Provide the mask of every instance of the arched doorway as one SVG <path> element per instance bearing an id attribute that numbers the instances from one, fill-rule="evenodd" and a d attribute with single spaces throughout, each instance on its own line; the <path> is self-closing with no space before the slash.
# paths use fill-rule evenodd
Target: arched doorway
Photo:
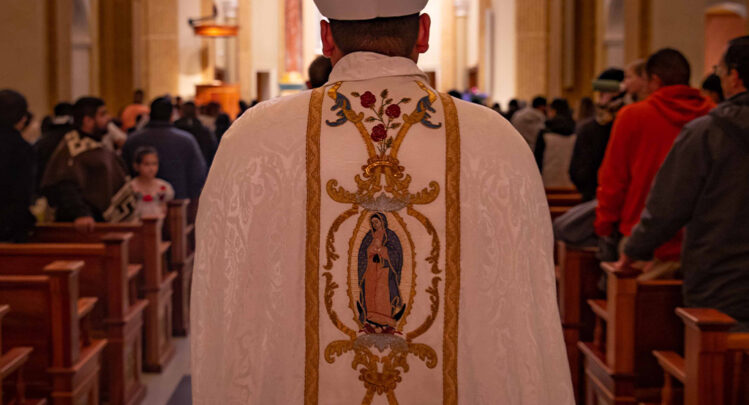
<path id="1" fill-rule="evenodd" d="M 745 35 L 746 25 L 747 10 L 745 5 L 732 2 L 725 2 L 709 7 L 705 12 L 705 72 L 712 72 L 713 66 L 719 63 L 728 41 L 739 36 Z"/>

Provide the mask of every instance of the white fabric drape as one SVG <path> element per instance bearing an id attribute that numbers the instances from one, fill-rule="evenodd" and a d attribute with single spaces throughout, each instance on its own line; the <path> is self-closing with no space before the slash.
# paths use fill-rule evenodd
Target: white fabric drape
<path id="1" fill-rule="evenodd" d="M 306 192 L 305 139 L 310 92 L 264 102 L 246 112 L 224 135 L 201 198 L 197 226 L 197 247 L 192 296 L 192 342 L 193 402 L 197 404 L 303 404 L 305 374 L 305 256 Z M 540 175 L 525 140 L 497 113 L 476 105 L 456 100 L 461 138 L 460 196 L 461 234 L 461 268 L 458 343 L 458 403 L 468 405 L 493 404 L 570 404 L 574 402 L 556 300 L 552 253 L 553 245 L 550 219 Z M 366 53 L 349 54 L 335 66 L 330 80 L 358 89 L 389 89 L 402 97 L 421 98 L 418 87 L 404 84 L 427 79 L 411 60 Z M 414 176 L 414 182 L 432 177 L 445 178 L 443 173 L 429 173 L 430 159 L 444 160 L 444 156 L 434 156 L 433 138 L 445 132 L 415 129 L 410 143 L 404 143 L 401 161 Z M 405 383 L 409 378 L 419 381 L 417 361 L 397 391 L 400 404 L 428 405 L 441 403 L 441 396 L 426 394 L 435 387 Z M 345 363 L 347 375 L 339 380 L 357 394 L 343 399 L 336 392 L 335 379 L 321 377 L 319 404 L 360 404 L 362 387 L 348 381 L 355 372 Z M 338 161 L 341 165 L 323 166 L 323 172 L 361 163 L 361 149 L 334 142 L 321 152 L 325 162 Z M 440 101 L 436 103 L 435 123 L 444 118 Z M 323 105 L 323 120 L 330 119 L 330 100 Z M 354 173 L 341 173 L 339 177 L 348 184 Z M 335 132 L 324 124 L 322 138 Z M 374 404 L 388 403 L 384 396 L 376 396 Z M 416 262 L 423 263 L 426 252 L 422 251 Z M 340 243 L 348 244 L 348 236 L 342 236 Z"/>

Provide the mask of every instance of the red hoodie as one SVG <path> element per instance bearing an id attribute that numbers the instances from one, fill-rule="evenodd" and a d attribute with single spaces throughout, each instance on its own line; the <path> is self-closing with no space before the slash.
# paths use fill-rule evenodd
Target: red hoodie
<path id="1" fill-rule="evenodd" d="M 613 232 L 615 224 L 619 222 L 619 231 L 626 236 L 630 235 L 633 227 L 638 223 L 654 178 L 676 138 L 685 124 L 709 112 L 715 106 L 712 102 L 702 96 L 698 90 L 684 85 L 665 86 L 651 94 L 646 100 L 625 107 L 617 114 L 603 162 L 598 172 L 599 184 L 597 191 L 598 205 L 596 209 L 595 231 L 600 236 L 608 236 Z M 662 260 L 679 260 L 682 236 L 681 232 L 655 251 L 655 257 Z"/>

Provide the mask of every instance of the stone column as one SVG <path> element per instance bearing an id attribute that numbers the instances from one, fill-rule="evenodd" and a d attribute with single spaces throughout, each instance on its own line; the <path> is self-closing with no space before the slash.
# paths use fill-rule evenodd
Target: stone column
<path id="1" fill-rule="evenodd" d="M 286 72 L 301 72 L 304 68 L 302 65 L 303 56 L 302 5 L 301 0 L 284 0 L 284 21 L 285 33 L 284 38 L 285 48 L 284 67 Z"/>
<path id="2" fill-rule="evenodd" d="M 564 0 L 549 0 L 548 17 L 548 59 L 547 76 L 548 84 L 547 97 L 552 98 L 561 96 L 563 84 L 563 52 L 572 50 L 564 49 L 564 28 L 565 24 L 564 17 Z"/>
<path id="3" fill-rule="evenodd" d="M 141 0 L 141 23 L 140 30 L 136 32 L 136 37 L 140 43 L 139 61 L 142 67 L 139 79 L 135 81 L 141 84 L 148 98 L 152 98 L 169 93 L 175 95 L 178 91 L 179 63 L 179 51 L 177 11 L 179 4 L 179 0 Z"/>
<path id="4" fill-rule="evenodd" d="M 250 101 L 253 97 L 254 92 L 253 79 L 252 52 L 252 40 L 251 29 L 252 25 L 251 14 L 252 0 L 240 0 L 238 7 L 238 15 L 237 22 L 239 26 L 239 35 L 237 39 L 238 45 L 238 81 L 240 88 L 240 94 L 241 98 Z"/>
<path id="5" fill-rule="evenodd" d="M 446 91 L 455 88 L 459 84 L 455 82 L 456 72 L 456 62 L 455 11 L 453 1 L 442 1 L 442 14 L 441 18 L 442 24 L 442 28 L 441 33 L 432 32 L 432 37 L 436 39 L 432 42 L 431 46 L 441 46 L 441 59 L 439 77 L 438 76 L 439 84 L 438 89 Z"/>
<path id="6" fill-rule="evenodd" d="M 48 51 L 49 101 L 52 106 L 60 100 L 69 100 L 71 96 L 72 60 L 72 36 L 73 0 L 47 0 Z"/>
<path id="7" fill-rule="evenodd" d="M 470 10 L 470 2 L 467 0 L 454 0 L 455 14 L 455 75 L 455 83 L 459 91 L 465 90 L 468 85 L 468 24 L 468 14 Z"/>
<path id="8" fill-rule="evenodd" d="M 517 44 L 516 51 L 517 56 L 516 85 L 516 94 L 519 98 L 528 100 L 537 95 L 548 93 L 548 0 L 525 0 L 516 7 Z"/>
<path id="9" fill-rule="evenodd" d="M 628 0 L 624 2 L 625 24 L 625 63 L 629 63 L 638 59 L 647 57 L 650 52 L 651 14 L 650 0 Z M 702 36 L 702 33 L 697 34 Z"/>
<path id="10" fill-rule="evenodd" d="M 491 92 L 492 80 L 492 73 L 491 71 L 493 59 L 493 49 L 492 51 L 493 39 L 491 36 L 493 35 L 492 27 L 488 26 L 488 14 L 491 10 L 491 0 L 479 0 L 479 8 L 478 12 L 479 26 L 479 88 L 483 91 Z"/>
<path id="11" fill-rule="evenodd" d="M 115 113 L 132 100 L 132 92 L 135 86 L 134 79 L 134 27 L 134 20 L 135 0 L 108 0 L 99 2 L 99 13 L 98 17 L 99 33 L 98 47 L 99 61 L 99 88 L 101 97 L 105 100 L 110 110 Z"/>

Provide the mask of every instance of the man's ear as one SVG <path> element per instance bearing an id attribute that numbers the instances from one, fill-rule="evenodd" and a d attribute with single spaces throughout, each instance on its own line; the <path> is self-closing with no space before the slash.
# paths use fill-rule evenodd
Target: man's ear
<path id="1" fill-rule="evenodd" d="M 321 36 L 323 48 L 323 55 L 329 58 L 333 56 L 336 48 L 329 22 L 324 20 L 320 21 Z"/>
<path id="2" fill-rule="evenodd" d="M 662 87 L 663 87 L 663 83 L 660 77 L 656 74 L 652 74 L 648 76 L 648 88 L 651 93 L 656 91 Z"/>
<path id="3" fill-rule="evenodd" d="M 431 19 L 428 14 L 425 13 L 419 16 L 419 31 L 415 47 L 415 51 L 419 53 L 425 53 L 429 48 L 429 41 L 430 33 Z"/>

